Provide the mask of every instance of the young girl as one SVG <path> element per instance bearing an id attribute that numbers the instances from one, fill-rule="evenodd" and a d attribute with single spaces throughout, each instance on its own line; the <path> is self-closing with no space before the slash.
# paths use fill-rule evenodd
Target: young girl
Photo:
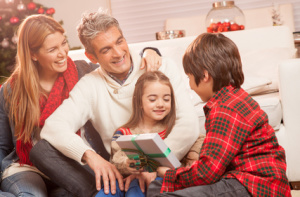
<path id="1" fill-rule="evenodd" d="M 145 196 L 145 188 L 154 180 L 161 180 L 161 178 L 157 176 L 156 172 L 148 173 L 150 172 L 145 172 L 137 165 L 135 160 L 130 160 L 117 144 L 116 139 L 123 135 L 127 135 L 147 133 L 158 133 L 162 139 L 165 139 L 171 131 L 175 123 L 176 117 L 176 110 L 174 92 L 168 77 L 159 71 L 145 73 L 139 78 L 135 86 L 132 103 L 133 105 L 133 112 L 128 122 L 117 130 L 114 135 L 112 141 L 112 163 L 114 163 L 122 175 L 126 177 L 125 182 L 125 186 L 126 196 Z M 189 165 L 198 159 L 199 155 L 199 150 L 201 147 L 205 136 L 200 135 L 188 153 L 182 160 L 182 165 Z"/>
<path id="2" fill-rule="evenodd" d="M 125 186 L 126 196 L 133 194 L 136 196 L 144 196 L 145 188 L 145 183 L 147 185 L 156 178 L 156 172 L 152 173 L 142 172 L 142 169 L 136 169 L 129 166 L 135 166 L 135 161 L 129 159 L 116 143 L 116 139 L 122 135 L 128 135 L 146 133 L 158 133 L 162 139 L 166 138 L 174 125 L 176 117 L 175 110 L 175 102 L 173 89 L 168 77 L 158 70 L 154 72 L 146 72 L 139 78 L 135 86 L 132 103 L 133 105 L 133 112 L 131 117 L 128 122 L 116 131 L 113 137 L 112 144 L 112 161 L 116 166 L 123 176 L 128 176 L 125 182 Z"/>
<path id="3" fill-rule="evenodd" d="M 188 168 L 180 168 L 172 169 L 165 167 L 160 167 L 157 169 L 158 175 L 164 177 L 163 181 L 155 181 L 151 183 L 147 192 L 147 196 L 246 196 L 252 196 L 256 197 L 265 196 L 279 196 L 286 197 L 291 196 L 290 189 L 286 175 L 285 151 L 278 143 L 274 130 L 269 124 L 267 115 L 260 107 L 256 101 L 252 99 L 250 95 L 241 88 L 244 78 L 240 56 L 237 46 L 228 38 L 221 34 L 210 34 L 206 33 L 197 37 L 196 39 L 187 49 L 183 59 L 183 64 L 185 72 L 189 76 L 191 88 L 200 96 L 202 100 L 208 102 L 204 107 L 206 119 L 205 125 L 206 129 L 206 137 L 200 152 L 199 160 L 195 162 Z"/>

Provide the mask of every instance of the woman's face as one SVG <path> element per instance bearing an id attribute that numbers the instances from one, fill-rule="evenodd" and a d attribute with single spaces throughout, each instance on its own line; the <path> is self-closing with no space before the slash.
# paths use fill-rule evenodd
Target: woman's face
<path id="1" fill-rule="evenodd" d="M 69 49 L 69 47 L 66 38 L 62 33 L 57 31 L 56 33 L 50 34 L 46 37 L 42 46 L 38 51 L 38 52 L 33 54 L 32 57 L 33 60 L 38 62 L 39 63 L 39 67 L 38 68 L 40 77 L 44 77 L 54 75 L 56 75 L 63 72 L 67 69 L 67 57 Z"/>

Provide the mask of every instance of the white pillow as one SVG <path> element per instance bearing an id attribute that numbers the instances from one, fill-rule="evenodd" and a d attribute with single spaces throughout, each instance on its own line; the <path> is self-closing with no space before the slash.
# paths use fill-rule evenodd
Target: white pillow
<path id="1" fill-rule="evenodd" d="M 250 74 L 246 75 L 244 75 L 244 83 L 242 84 L 242 88 L 251 95 L 253 95 L 258 94 L 263 92 L 267 89 L 269 89 L 269 84 L 270 86 L 272 82 L 271 80 L 267 78 L 254 76 Z"/>
<path id="2" fill-rule="evenodd" d="M 267 49 L 255 50 L 243 53 L 241 53 L 241 57 L 243 66 L 243 71 L 245 75 L 246 76 L 250 76 L 248 75 L 265 78 L 271 80 L 272 83 L 267 86 L 266 85 L 266 89 L 261 89 L 261 91 L 278 91 L 279 87 L 278 86 L 278 64 L 284 60 L 289 59 L 294 57 L 296 50 L 295 48 L 285 48 L 281 47 L 283 48 L 271 48 Z"/>

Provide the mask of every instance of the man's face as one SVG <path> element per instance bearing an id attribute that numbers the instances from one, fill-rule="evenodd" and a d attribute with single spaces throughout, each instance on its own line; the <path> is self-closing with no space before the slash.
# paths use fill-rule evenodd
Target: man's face
<path id="1" fill-rule="evenodd" d="M 92 41 L 92 45 L 94 50 L 95 55 L 87 54 L 91 61 L 95 63 L 98 62 L 104 70 L 108 72 L 116 77 L 122 81 L 127 75 L 130 69 L 131 63 L 129 49 L 126 40 L 118 29 L 118 28 L 113 26 L 109 28 L 106 32 L 99 33 Z"/>

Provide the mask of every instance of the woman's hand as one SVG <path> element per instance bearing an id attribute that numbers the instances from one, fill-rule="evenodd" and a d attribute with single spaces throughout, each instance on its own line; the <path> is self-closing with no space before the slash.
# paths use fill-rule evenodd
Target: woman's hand
<path id="1" fill-rule="evenodd" d="M 158 176 L 163 178 L 167 170 L 168 170 L 172 169 L 168 167 L 158 167 L 157 170 L 157 174 Z"/>
<path id="2" fill-rule="evenodd" d="M 143 54 L 142 60 L 141 67 L 140 69 L 144 69 L 146 66 L 146 70 L 149 71 L 155 71 L 159 69 L 162 63 L 162 59 L 161 56 L 158 55 L 157 52 L 151 49 L 146 49 Z"/>

